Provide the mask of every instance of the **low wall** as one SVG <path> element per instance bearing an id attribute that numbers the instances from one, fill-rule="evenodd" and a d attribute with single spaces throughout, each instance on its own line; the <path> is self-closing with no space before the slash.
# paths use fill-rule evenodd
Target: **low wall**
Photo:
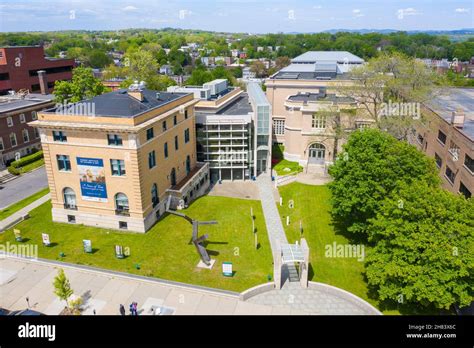
<path id="1" fill-rule="evenodd" d="M 275 285 L 274 282 L 268 282 L 270 283 L 261 284 L 246 290 L 240 294 L 239 298 L 241 301 L 245 301 L 250 298 L 259 294 L 270 291 L 275 289 Z"/>

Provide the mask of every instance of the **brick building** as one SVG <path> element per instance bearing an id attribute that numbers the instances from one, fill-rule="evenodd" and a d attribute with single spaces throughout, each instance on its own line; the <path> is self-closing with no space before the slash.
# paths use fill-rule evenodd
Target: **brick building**
<path id="1" fill-rule="evenodd" d="M 44 48 L 41 46 L 11 46 L 0 48 L 0 95 L 8 94 L 9 91 L 17 91 L 22 89 L 26 89 L 33 93 L 38 93 L 47 94 L 52 92 L 56 80 L 71 80 L 74 63 L 74 59 L 58 59 L 45 57 Z M 43 71 L 43 73 L 38 74 L 38 71 Z"/>

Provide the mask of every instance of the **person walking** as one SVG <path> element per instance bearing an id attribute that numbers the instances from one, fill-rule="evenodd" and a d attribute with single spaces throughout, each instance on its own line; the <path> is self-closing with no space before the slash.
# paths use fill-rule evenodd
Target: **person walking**
<path id="1" fill-rule="evenodd" d="M 126 315 L 126 311 L 124 306 L 121 304 L 120 303 L 119 311 L 122 316 Z"/>
<path id="2" fill-rule="evenodd" d="M 134 308 L 133 303 L 131 303 L 129 308 L 130 312 L 130 315 L 134 315 Z"/>

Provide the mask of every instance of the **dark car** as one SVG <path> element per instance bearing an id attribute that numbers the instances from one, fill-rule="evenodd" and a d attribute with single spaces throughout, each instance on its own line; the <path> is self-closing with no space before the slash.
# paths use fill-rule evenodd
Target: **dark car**
<path id="1" fill-rule="evenodd" d="M 8 315 L 15 316 L 33 316 L 46 315 L 40 312 L 29 309 L 24 309 L 26 310 L 19 310 L 10 312 Z"/>
<path id="2" fill-rule="evenodd" d="M 0 309 L 0 316 L 4 315 L 8 315 L 9 313 L 9 311 L 5 309 L 1 308 Z"/>

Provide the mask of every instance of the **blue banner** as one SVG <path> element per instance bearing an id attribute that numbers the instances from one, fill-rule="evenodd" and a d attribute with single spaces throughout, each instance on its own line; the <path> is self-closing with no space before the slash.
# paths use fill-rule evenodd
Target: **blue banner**
<path id="1" fill-rule="evenodd" d="M 76 157 L 77 165 L 80 177 L 81 195 L 83 200 L 86 200 L 100 202 L 107 202 L 107 193 L 105 179 L 105 174 L 103 160 L 101 159 Z"/>

